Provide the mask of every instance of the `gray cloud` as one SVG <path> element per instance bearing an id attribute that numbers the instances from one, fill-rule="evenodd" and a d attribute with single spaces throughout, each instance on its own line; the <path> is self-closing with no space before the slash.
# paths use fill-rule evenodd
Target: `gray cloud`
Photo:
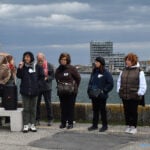
<path id="1" fill-rule="evenodd" d="M 0 34 L 1 32 L 0 41 L 0 49 L 5 49 L 9 51 L 13 49 L 15 52 L 15 49 L 22 49 L 22 51 L 28 49 L 36 51 L 41 50 L 45 52 L 50 50 L 54 53 L 59 54 L 60 51 L 67 51 L 74 55 L 74 60 L 78 60 L 77 55 L 83 54 L 87 60 L 87 64 L 89 61 L 89 43 L 91 40 L 104 41 L 114 41 L 114 51 L 119 52 L 125 52 L 130 51 L 137 52 L 142 55 L 142 58 L 148 59 L 148 52 L 147 52 L 150 48 L 149 42 L 150 36 L 150 13 L 149 15 L 150 7 L 150 1 L 144 0 L 128 0 L 124 1 L 118 0 L 105 0 L 107 1 L 100 0 L 96 0 L 92 1 L 88 0 L 73 1 L 73 0 L 68 1 L 58 0 L 53 1 L 49 0 L 6 0 L 1 0 L 0 5 Z"/>
<path id="2" fill-rule="evenodd" d="M 18 24 L 21 26 L 40 27 L 38 28 L 49 27 L 60 27 L 71 28 L 77 30 L 86 30 L 90 31 L 105 30 L 135 30 L 142 29 L 140 28 L 146 29 L 150 27 L 149 23 L 145 24 L 145 22 L 141 22 L 139 21 L 140 15 L 136 12 L 141 12 L 141 16 L 149 13 L 150 7 L 148 6 L 142 6 L 138 7 L 132 6 L 127 7 L 127 10 L 122 12 L 122 16 L 127 16 L 128 18 L 123 20 L 118 18 L 113 14 L 113 19 L 115 20 L 109 20 L 108 15 L 111 16 L 110 11 L 114 10 L 113 9 L 113 8 L 109 10 L 105 14 L 106 9 L 100 9 L 100 13 L 105 16 L 108 20 L 98 17 L 92 18 L 88 18 L 88 16 L 84 16 L 84 18 L 78 18 L 73 14 L 81 14 L 84 12 L 88 12 L 86 13 L 92 12 L 93 7 L 86 3 L 72 2 L 73 3 L 67 2 L 63 2 L 65 3 L 56 3 L 45 5 L 47 4 L 35 5 L 31 4 L 27 5 L 9 4 L 0 4 L 0 12 L 1 24 L 6 24 L 10 23 L 15 25 Z M 134 14 L 138 14 L 138 19 L 135 18 L 135 15 L 131 18 L 130 14 L 128 14 L 132 12 Z M 97 9 L 95 10 L 99 12 Z"/>

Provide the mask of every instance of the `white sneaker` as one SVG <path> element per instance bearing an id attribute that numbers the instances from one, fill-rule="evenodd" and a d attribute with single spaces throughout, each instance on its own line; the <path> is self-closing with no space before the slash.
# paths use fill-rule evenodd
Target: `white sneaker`
<path id="1" fill-rule="evenodd" d="M 28 125 L 24 125 L 23 130 L 24 133 L 27 133 L 29 130 L 29 126 Z"/>
<path id="2" fill-rule="evenodd" d="M 129 126 L 128 125 L 125 131 L 125 133 L 130 133 L 131 127 Z"/>
<path id="3" fill-rule="evenodd" d="M 36 132 L 37 130 L 34 124 L 31 124 L 30 129 L 32 132 Z"/>
<path id="4" fill-rule="evenodd" d="M 128 133 L 135 134 L 137 133 L 137 127 L 136 129 L 133 125 L 130 129 L 130 132 Z"/>

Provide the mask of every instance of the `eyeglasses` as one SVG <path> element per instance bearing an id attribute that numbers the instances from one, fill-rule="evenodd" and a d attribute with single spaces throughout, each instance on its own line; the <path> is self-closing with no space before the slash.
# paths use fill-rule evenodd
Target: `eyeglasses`
<path id="1" fill-rule="evenodd" d="M 65 59 L 60 59 L 63 61 L 67 61 L 67 59 L 63 58 Z"/>

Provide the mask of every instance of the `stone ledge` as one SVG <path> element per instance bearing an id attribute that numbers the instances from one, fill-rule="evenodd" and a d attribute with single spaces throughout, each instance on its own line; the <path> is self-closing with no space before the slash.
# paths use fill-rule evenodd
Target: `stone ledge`
<path id="1" fill-rule="evenodd" d="M 123 105 L 121 104 L 107 104 L 107 110 L 108 122 L 113 123 L 117 123 L 124 122 L 124 118 Z M 91 103 L 76 103 L 75 108 L 75 120 L 78 121 L 91 121 L 92 119 L 92 107 Z M 138 123 L 144 125 L 149 125 L 150 123 L 150 105 L 146 105 L 145 107 L 139 106 L 138 109 Z M 54 117 L 54 119 L 60 119 L 60 111 L 59 102 L 53 102 L 52 105 Z M 46 118 L 45 104 L 43 103 L 41 103 L 41 110 L 42 118 Z"/>
<path id="2" fill-rule="evenodd" d="M 111 123 L 115 123 L 117 124 L 124 123 L 124 119 L 123 106 L 122 104 L 107 104 L 107 110 L 108 122 Z M 91 122 L 92 118 L 92 107 L 91 103 L 76 103 L 75 108 L 75 119 L 76 121 L 87 122 Z M 138 123 L 142 125 L 150 125 L 150 105 L 146 105 L 145 107 L 139 106 L 138 109 Z M 59 102 L 52 102 L 52 106 L 54 117 L 54 119 L 59 120 L 60 120 L 60 109 Z M 46 120 L 47 117 L 45 104 L 43 101 L 41 104 L 41 116 L 42 120 Z M 20 103 L 19 102 L 18 107 L 20 107 L 23 105 Z"/>

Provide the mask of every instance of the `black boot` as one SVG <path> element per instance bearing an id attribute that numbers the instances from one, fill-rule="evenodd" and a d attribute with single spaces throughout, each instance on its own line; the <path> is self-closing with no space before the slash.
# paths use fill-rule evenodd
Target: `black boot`
<path id="1" fill-rule="evenodd" d="M 93 125 L 87 129 L 89 130 L 87 131 L 91 131 L 96 130 L 99 128 L 97 126 L 93 126 Z"/>
<path id="2" fill-rule="evenodd" d="M 102 126 L 99 130 L 99 132 L 105 132 L 108 128 L 108 126 Z"/>
<path id="3" fill-rule="evenodd" d="M 66 127 L 66 124 L 62 124 L 58 127 L 60 127 L 60 129 L 62 129 Z"/>

